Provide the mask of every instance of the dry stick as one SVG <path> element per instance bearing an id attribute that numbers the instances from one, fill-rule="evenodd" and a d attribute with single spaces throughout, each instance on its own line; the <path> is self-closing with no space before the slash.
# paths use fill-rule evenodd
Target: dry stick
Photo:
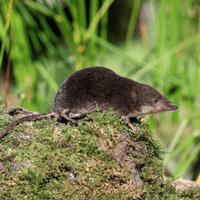
<path id="1" fill-rule="evenodd" d="M 10 81 L 10 61 L 11 45 L 11 26 L 10 24 L 9 31 L 9 40 L 10 38 L 9 44 L 8 59 L 6 73 L 5 89 L 5 99 L 4 104 L 5 108 L 8 108 L 9 104 L 9 97 Z"/>

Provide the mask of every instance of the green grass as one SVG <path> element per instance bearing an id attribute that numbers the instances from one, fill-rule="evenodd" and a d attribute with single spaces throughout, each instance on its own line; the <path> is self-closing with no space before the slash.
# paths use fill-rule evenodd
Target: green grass
<path id="1" fill-rule="evenodd" d="M 166 145 L 170 144 L 173 137 L 173 133 L 179 132 L 178 128 L 184 120 L 188 121 L 187 125 L 181 132 L 181 137 L 177 140 L 173 149 L 172 156 L 169 156 L 172 162 L 177 162 L 177 171 L 169 170 L 171 175 L 178 176 L 186 172 L 186 166 L 192 165 L 192 161 L 198 158 L 199 146 L 198 137 L 194 137 L 200 128 L 199 121 L 199 112 L 200 108 L 199 103 L 200 72 L 199 68 L 200 60 L 200 16 L 198 10 L 198 2 L 191 0 L 187 1 L 173 0 L 169 1 L 161 0 L 158 5 L 156 0 L 151 0 L 154 19 L 144 22 L 146 32 L 141 33 L 146 35 L 146 41 L 133 37 L 133 33 L 136 28 L 137 14 L 142 5 L 142 1 L 137 1 L 134 5 L 128 2 L 131 10 L 126 36 L 124 39 L 124 44 L 113 44 L 108 41 L 108 28 L 109 10 L 114 0 L 103 0 L 101 6 L 97 0 L 90 1 L 89 10 L 87 10 L 84 0 L 75 1 L 70 0 L 66 2 L 70 15 L 70 19 L 66 14 L 58 0 L 53 8 L 47 4 L 43 5 L 34 1 L 13 1 L 12 11 L 10 20 L 12 28 L 12 37 L 11 64 L 12 70 L 15 80 L 15 84 L 11 91 L 20 97 L 19 101 L 19 105 L 31 110 L 36 110 L 42 112 L 48 111 L 52 108 L 54 96 L 59 86 L 66 77 L 74 71 L 83 68 L 97 65 L 101 65 L 112 69 L 116 72 L 140 82 L 146 83 L 153 86 L 174 103 L 179 106 L 179 111 L 172 114 L 152 117 L 148 118 L 152 129 L 157 129 L 161 132 L 167 132 L 166 124 L 174 127 L 167 139 Z M 3 1 L 0 8 L 1 13 L 0 23 L 1 58 L 3 59 L 3 64 L 7 62 L 3 56 L 8 52 L 9 41 L 8 36 L 8 32 L 5 27 L 9 2 Z M 175 155 L 185 150 L 185 156 L 178 162 Z M 180 170 L 181 163 L 184 163 L 184 159 L 189 162 Z M 192 155 L 188 152 L 195 148 L 197 152 Z M 53 23 L 57 30 L 51 28 L 51 23 Z M 189 142 L 185 142 L 188 138 L 192 138 Z M 0 72 L 3 66 L 0 65 Z"/>

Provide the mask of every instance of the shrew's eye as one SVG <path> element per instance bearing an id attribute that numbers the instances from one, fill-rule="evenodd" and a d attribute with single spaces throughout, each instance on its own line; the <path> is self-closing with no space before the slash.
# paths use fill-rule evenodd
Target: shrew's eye
<path id="1" fill-rule="evenodd" d="M 153 99 L 153 102 L 156 103 L 158 102 L 157 99 Z"/>

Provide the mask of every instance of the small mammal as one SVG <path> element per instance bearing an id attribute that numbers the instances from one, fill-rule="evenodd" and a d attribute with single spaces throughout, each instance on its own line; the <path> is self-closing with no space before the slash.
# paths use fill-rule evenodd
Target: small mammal
<path id="1" fill-rule="evenodd" d="M 144 115 L 167 111 L 175 111 L 179 108 L 167 99 L 155 89 L 148 85 L 139 83 L 135 81 L 118 75 L 111 70 L 103 67 L 90 67 L 75 72 L 66 78 L 59 88 L 55 96 L 53 110 L 46 113 L 38 114 L 33 114 L 17 119 L 0 132 L 0 138 L 20 122 L 44 118 L 48 118 L 52 117 L 57 118 L 63 118 L 72 123 L 77 125 L 79 122 L 72 118 L 78 118 L 91 112 L 96 111 L 97 106 L 100 111 L 112 108 L 120 113 L 122 118 L 135 131 L 135 127 L 130 122 L 129 118 Z"/>

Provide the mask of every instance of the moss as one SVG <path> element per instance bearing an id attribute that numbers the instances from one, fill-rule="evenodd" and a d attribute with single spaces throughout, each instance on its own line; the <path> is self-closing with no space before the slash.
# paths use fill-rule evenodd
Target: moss
<path id="1" fill-rule="evenodd" d="M 131 130 L 124 122 L 118 114 L 111 111 L 105 111 L 101 112 L 95 112 L 79 120 L 82 122 L 79 126 L 61 125 L 58 126 L 56 121 L 44 120 L 34 121 L 30 126 L 29 122 L 18 125 L 0 140 L 0 162 L 2 169 L 0 176 L 0 199 L 20 199 L 24 198 L 29 199 L 129 199 L 132 197 L 134 199 L 176 199 L 181 197 L 172 187 L 169 183 L 162 181 L 163 169 L 162 165 L 163 151 L 158 141 L 149 129 L 148 125 L 142 123 L 140 119 L 138 124 L 140 131 L 136 133 Z M 134 169 L 130 163 L 135 164 L 135 170 L 138 171 L 143 184 L 141 189 L 137 184 L 137 180 L 130 171 Z M 4 118 L 0 118 L 0 130 L 13 120 L 4 115 Z M 27 165 L 19 164 L 20 168 L 15 172 L 11 173 L 10 169 L 13 163 L 30 163 Z M 5 110 L 1 106 L 0 110 L 1 114 L 5 114 Z M 191 192 L 184 196 L 191 196 Z"/>

